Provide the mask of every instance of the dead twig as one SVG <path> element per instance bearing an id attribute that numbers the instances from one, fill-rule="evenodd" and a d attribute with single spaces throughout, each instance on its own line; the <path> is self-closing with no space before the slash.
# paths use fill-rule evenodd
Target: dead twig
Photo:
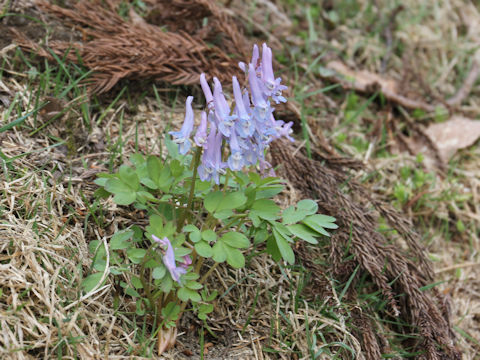
<path id="1" fill-rule="evenodd" d="M 331 81 L 341 84 L 344 89 L 357 91 L 361 93 L 367 93 L 367 94 L 379 91 L 389 100 L 399 105 L 409 109 L 421 109 L 427 112 L 432 112 L 436 109 L 436 105 L 432 105 L 420 100 L 416 100 L 408 98 L 400 94 L 396 90 L 396 83 L 392 80 L 387 79 L 373 73 L 366 71 L 355 71 L 346 66 L 345 64 L 339 61 L 331 61 L 326 66 L 328 69 L 333 71 L 333 73 L 324 74 L 323 77 Z"/>

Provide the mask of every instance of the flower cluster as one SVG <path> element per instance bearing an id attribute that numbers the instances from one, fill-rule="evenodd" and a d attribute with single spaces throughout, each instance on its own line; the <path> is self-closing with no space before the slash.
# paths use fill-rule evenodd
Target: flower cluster
<path id="1" fill-rule="evenodd" d="M 227 167 L 234 171 L 242 170 L 246 166 L 259 165 L 261 172 L 270 167 L 265 158 L 265 150 L 270 142 L 277 138 L 284 136 L 292 141 L 292 122 L 286 124 L 281 120 L 276 120 L 273 115 L 272 101 L 278 104 L 287 100 L 281 94 L 287 87 L 281 84 L 281 78 L 274 78 L 272 63 L 272 51 L 267 45 L 263 44 L 261 61 L 258 46 L 254 46 L 250 64 L 239 63 L 240 68 L 244 71 L 248 80 L 248 88 L 241 88 L 238 79 L 234 76 L 232 81 L 234 104 L 230 105 L 224 95 L 221 83 L 217 78 L 213 78 L 213 94 L 204 74 L 200 75 L 200 83 L 207 102 L 207 109 L 201 115 L 201 120 L 194 137 L 195 144 L 203 149 L 202 161 L 198 168 L 199 178 L 204 181 L 213 179 L 218 185 L 220 174 L 224 173 Z M 180 154 L 187 154 L 192 145 L 190 137 L 193 130 L 194 118 L 192 106 L 193 96 L 188 96 L 186 103 L 186 113 L 184 122 L 180 131 L 170 133 L 178 145 Z M 226 162 L 222 160 L 224 148 L 227 144 L 229 149 L 228 158 Z"/>

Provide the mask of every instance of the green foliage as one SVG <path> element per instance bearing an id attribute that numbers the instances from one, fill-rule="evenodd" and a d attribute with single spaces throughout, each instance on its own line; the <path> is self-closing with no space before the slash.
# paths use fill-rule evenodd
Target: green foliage
<path id="1" fill-rule="evenodd" d="M 96 193 L 100 196 L 111 194 L 115 203 L 145 211 L 149 220 L 144 229 L 134 225 L 119 231 L 111 237 L 107 248 L 94 241 L 90 249 L 94 256 L 93 268 L 97 270 L 83 281 L 83 290 L 88 291 L 98 286 L 106 267 L 107 254 L 110 260 L 109 275 L 120 277 L 119 283 L 126 295 L 136 298 L 136 313 L 140 316 L 146 312 L 161 308 L 162 326 L 173 327 L 187 303 L 191 303 L 194 311 L 202 321 L 213 311 L 212 303 L 217 293 L 209 294 L 204 285 L 205 279 L 212 272 L 202 273 L 202 265 L 206 259 L 213 260 L 215 266 L 225 262 L 234 269 L 244 268 L 247 256 L 254 247 L 262 246 L 275 260 L 294 265 L 295 257 L 292 246 L 301 239 L 315 245 L 321 236 L 330 236 L 328 230 L 338 228 L 333 217 L 317 214 L 318 206 L 314 200 L 303 200 L 283 211 L 272 198 L 283 190 L 283 181 L 274 177 L 263 178 L 255 173 L 230 172 L 221 181 L 221 186 L 213 188 L 212 184 L 192 178 L 191 156 L 179 156 L 174 144 L 166 138 L 166 143 L 170 154 L 165 160 L 155 156 L 132 155 L 129 164 L 122 165 L 114 174 L 101 174 L 95 182 L 103 189 Z"/>

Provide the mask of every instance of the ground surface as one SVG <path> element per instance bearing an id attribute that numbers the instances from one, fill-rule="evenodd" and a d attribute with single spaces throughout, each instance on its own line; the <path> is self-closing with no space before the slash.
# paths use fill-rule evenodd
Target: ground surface
<path id="1" fill-rule="evenodd" d="M 360 169 L 349 169 L 349 176 L 412 221 L 435 272 L 433 284 L 445 298 L 457 347 L 465 359 L 480 359 L 480 152 L 477 141 L 442 158 L 442 142 L 429 134 L 429 125 L 448 121 L 455 116 L 478 121 L 480 110 L 478 72 L 480 37 L 480 9 L 474 1 L 444 0 L 434 2 L 410 0 L 402 2 L 349 0 L 316 2 L 268 1 L 227 1 L 227 13 L 243 21 L 248 46 L 267 40 L 274 50 L 281 73 L 290 89 L 290 107 L 277 109 L 286 118 L 295 120 L 296 149 L 306 154 L 327 144 L 335 156 L 358 160 L 365 165 Z M 197 86 L 181 85 L 134 74 L 101 94 L 91 94 L 81 80 L 89 78 L 88 69 L 58 56 L 50 56 L 50 61 L 18 47 L 19 37 L 8 29 L 12 28 L 36 43 L 49 45 L 51 41 L 82 42 L 90 35 L 62 22 L 28 1 L 4 1 L 0 8 L 0 357 L 11 359 L 63 358 L 101 359 L 158 358 L 148 316 L 136 315 L 135 301 L 110 281 L 86 297 L 79 284 L 92 270 L 91 240 L 108 240 L 115 231 L 132 223 L 144 225 L 146 221 L 141 212 L 128 211 L 94 196 L 96 173 L 113 170 L 133 152 L 158 153 L 162 150 L 161 136 L 167 127 L 178 128 L 183 118 L 183 105 L 186 94 L 201 95 Z M 328 296 L 316 291 L 311 272 L 300 265 L 293 267 L 281 266 L 260 255 L 244 270 L 234 271 L 224 266 L 216 269 L 210 285 L 222 294 L 208 323 L 213 336 L 192 316 L 185 314 L 180 324 L 177 346 L 162 356 L 168 359 L 200 358 L 202 352 L 205 359 L 332 359 L 369 358 L 352 314 L 359 308 L 369 316 L 386 343 L 382 345 L 382 355 L 394 358 L 421 358 L 422 354 L 410 352 L 418 338 L 414 328 L 385 315 L 383 300 L 363 278 L 353 283 L 361 296 L 351 299 L 343 298 L 344 284 L 327 275 L 333 293 Z M 132 1 L 119 6 L 125 18 L 130 7 L 154 23 L 153 2 Z M 285 206 L 303 196 L 291 183 L 278 201 Z M 322 268 L 332 256 L 327 247 L 315 250 L 315 264 Z M 378 227 L 393 242 L 399 237 L 379 218 Z M 459 134 L 473 133 L 476 125 L 469 123 Z M 208 44 L 220 47 L 222 37 Z M 347 78 L 332 76 L 333 69 Z M 400 240 L 399 250 L 409 246 Z M 345 80 L 356 78 L 356 86 Z M 348 72 L 337 67 L 340 61 Z"/>

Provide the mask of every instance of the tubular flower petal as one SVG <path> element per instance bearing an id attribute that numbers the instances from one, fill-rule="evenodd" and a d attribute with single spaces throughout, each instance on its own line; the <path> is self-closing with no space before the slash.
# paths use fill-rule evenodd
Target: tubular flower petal
<path id="1" fill-rule="evenodd" d="M 204 73 L 203 72 L 200 76 L 200 81 L 201 87 L 205 96 L 206 101 L 207 105 L 207 108 L 211 110 L 212 109 L 214 108 L 213 99 L 213 97 L 210 86 L 209 86 Z"/>
<path id="2" fill-rule="evenodd" d="M 169 272 L 173 280 L 180 284 L 180 276 L 186 273 L 186 269 L 181 267 L 177 267 L 175 261 L 175 256 L 173 248 L 170 240 L 165 236 L 162 240 L 154 235 L 152 235 L 153 240 L 159 244 L 163 253 L 162 260 L 165 266 Z"/>
<path id="3" fill-rule="evenodd" d="M 235 99 L 236 109 L 238 120 L 236 123 L 236 129 L 241 137 L 245 138 L 251 136 L 255 130 L 253 122 L 247 108 L 249 109 L 249 102 L 245 103 L 244 97 L 240 88 L 237 78 L 234 76 L 232 80 L 233 90 Z M 248 100 L 248 93 L 247 98 Z"/>
<path id="4" fill-rule="evenodd" d="M 201 114 L 201 122 L 198 128 L 194 137 L 194 140 L 197 146 L 205 148 L 207 136 L 207 115 L 204 111 Z"/>
<path id="5" fill-rule="evenodd" d="M 194 121 L 194 115 L 192 107 L 193 96 L 188 96 L 186 102 L 186 113 L 185 117 L 184 122 L 180 131 L 175 132 L 173 131 L 168 133 L 174 137 L 173 142 L 179 144 L 179 154 L 185 155 L 190 150 L 191 146 L 190 135 L 193 129 Z"/>
<path id="6" fill-rule="evenodd" d="M 237 136 L 235 131 L 232 131 L 230 138 L 230 154 L 231 154 L 228 160 L 228 164 L 229 168 L 233 171 L 238 171 L 242 169 L 244 164 L 244 162 L 242 152 L 237 140 Z"/>
<path id="7" fill-rule="evenodd" d="M 275 80 L 273 72 L 272 57 L 272 53 L 270 48 L 264 43 L 262 47 L 262 78 L 263 82 L 269 93 L 268 95 L 271 95 L 271 93 L 275 88 Z"/>
<path id="8" fill-rule="evenodd" d="M 215 113 L 218 123 L 218 128 L 224 136 L 229 137 L 232 129 L 235 123 L 236 116 L 230 116 L 230 107 L 227 102 L 225 98 L 222 90 L 222 86 L 220 82 L 217 78 L 214 78 L 214 93 L 213 97 L 214 99 Z"/>
<path id="9" fill-rule="evenodd" d="M 271 111 L 270 105 L 268 101 L 266 101 L 260 87 L 259 80 L 255 74 L 254 69 L 252 63 L 249 66 L 249 71 L 248 76 L 252 98 L 253 103 L 255 112 L 259 121 L 262 122 L 269 118 Z"/>
<path id="10" fill-rule="evenodd" d="M 180 267 L 186 270 L 188 267 L 188 266 L 192 264 L 192 260 L 190 256 L 188 255 L 186 255 L 182 257 L 182 262 L 180 263 Z"/>

